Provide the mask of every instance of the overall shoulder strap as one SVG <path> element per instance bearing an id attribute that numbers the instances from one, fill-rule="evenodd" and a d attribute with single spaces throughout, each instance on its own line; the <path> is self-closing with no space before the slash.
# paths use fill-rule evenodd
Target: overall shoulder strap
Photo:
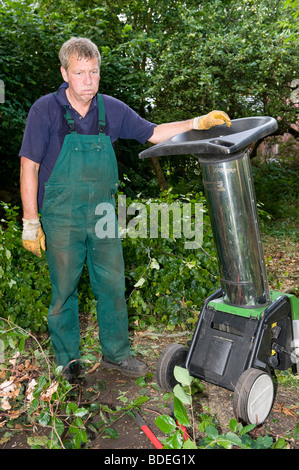
<path id="1" fill-rule="evenodd" d="M 99 133 L 103 133 L 106 125 L 105 110 L 105 108 L 103 98 L 101 94 L 99 94 L 97 95 L 98 103 L 98 131 Z"/>
<path id="2" fill-rule="evenodd" d="M 105 112 L 105 108 L 103 98 L 101 94 L 97 94 L 98 104 L 98 133 L 103 133 L 106 126 Z M 65 112 L 64 117 L 66 120 L 68 124 L 70 129 L 70 133 L 76 133 L 75 128 L 75 124 L 74 120 L 69 112 L 68 108 L 65 104 L 64 106 Z"/>
<path id="3" fill-rule="evenodd" d="M 65 111 L 64 117 L 66 120 L 70 129 L 70 133 L 75 133 L 75 123 L 73 118 L 72 118 L 66 105 L 63 106 Z M 53 92 L 54 96 L 58 93 L 57 92 Z"/>
<path id="4" fill-rule="evenodd" d="M 76 133 L 75 130 L 75 124 L 74 120 L 69 112 L 69 111 L 66 105 L 64 106 L 65 112 L 64 117 L 66 120 L 68 124 L 70 129 L 70 133 Z"/>

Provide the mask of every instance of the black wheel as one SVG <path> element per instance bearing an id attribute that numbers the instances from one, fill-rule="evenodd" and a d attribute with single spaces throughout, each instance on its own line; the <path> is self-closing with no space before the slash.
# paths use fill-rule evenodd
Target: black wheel
<path id="1" fill-rule="evenodd" d="M 178 344 L 171 344 L 164 349 L 157 362 L 156 375 L 157 382 L 160 387 L 167 391 L 172 391 L 177 382 L 174 376 L 174 370 L 175 366 L 185 367 L 188 351 L 188 347 Z"/>
<path id="2" fill-rule="evenodd" d="M 238 381 L 234 392 L 233 407 L 236 418 L 238 419 L 246 424 L 254 424 L 258 425 L 264 422 L 271 410 L 274 398 L 274 386 L 271 376 L 267 373 L 261 370 L 252 368 L 244 371 Z"/>

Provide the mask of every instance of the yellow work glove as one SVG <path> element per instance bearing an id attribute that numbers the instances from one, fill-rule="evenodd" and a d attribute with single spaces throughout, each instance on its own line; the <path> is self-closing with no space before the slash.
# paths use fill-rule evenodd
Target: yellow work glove
<path id="1" fill-rule="evenodd" d="M 193 123 L 193 128 L 198 130 L 207 130 L 217 125 L 221 125 L 225 123 L 226 123 L 229 128 L 231 125 L 231 121 L 229 117 L 225 112 L 221 111 L 214 110 L 206 115 L 199 117 L 194 118 Z"/>
<path id="2" fill-rule="evenodd" d="M 41 256 L 41 252 L 40 247 L 43 251 L 46 249 L 45 244 L 45 235 L 42 229 L 39 219 L 23 219 L 23 223 L 22 242 L 24 248 L 40 258 Z"/>

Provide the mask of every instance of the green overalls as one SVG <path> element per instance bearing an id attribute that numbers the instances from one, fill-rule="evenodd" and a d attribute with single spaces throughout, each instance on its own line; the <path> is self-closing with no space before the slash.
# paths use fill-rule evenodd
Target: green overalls
<path id="1" fill-rule="evenodd" d="M 98 94 L 99 122 L 99 135 L 82 135 L 75 132 L 74 123 L 67 109 L 65 116 L 72 132 L 66 136 L 60 153 L 49 180 L 45 185 L 45 193 L 42 214 L 42 223 L 46 238 L 46 253 L 52 287 L 52 300 L 48 314 L 48 325 L 57 364 L 64 367 L 71 361 L 80 357 L 79 348 L 80 337 L 77 288 L 85 261 L 88 267 L 91 285 L 97 301 L 97 316 L 99 327 L 99 337 L 103 355 L 112 362 L 119 362 L 130 356 L 130 348 L 128 336 L 128 318 L 125 297 L 125 289 L 124 266 L 121 241 L 117 232 L 115 237 L 99 238 L 96 232 L 96 225 L 99 219 L 101 204 L 105 203 L 104 207 L 111 207 L 117 230 L 115 210 L 115 196 L 118 186 L 118 174 L 116 157 L 109 137 L 102 132 L 105 126 L 105 111 L 102 97 Z"/>

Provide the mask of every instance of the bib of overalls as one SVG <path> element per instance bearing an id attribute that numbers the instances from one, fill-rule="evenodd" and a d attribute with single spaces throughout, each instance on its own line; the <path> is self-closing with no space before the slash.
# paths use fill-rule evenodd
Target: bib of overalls
<path id="1" fill-rule="evenodd" d="M 70 128 L 70 133 L 65 137 L 61 151 L 48 181 L 45 185 L 45 194 L 42 214 L 45 228 L 49 227 L 64 230 L 68 228 L 85 230 L 88 225 L 96 226 L 96 209 L 99 204 L 108 202 L 115 206 L 115 194 L 118 188 L 118 174 L 117 163 L 114 150 L 109 136 L 102 133 L 105 126 L 105 110 L 102 96 L 98 94 L 99 124 L 99 135 L 87 135 L 79 134 L 75 131 L 74 121 L 66 108 L 65 117 Z M 61 232 L 61 243 L 65 236 Z"/>

